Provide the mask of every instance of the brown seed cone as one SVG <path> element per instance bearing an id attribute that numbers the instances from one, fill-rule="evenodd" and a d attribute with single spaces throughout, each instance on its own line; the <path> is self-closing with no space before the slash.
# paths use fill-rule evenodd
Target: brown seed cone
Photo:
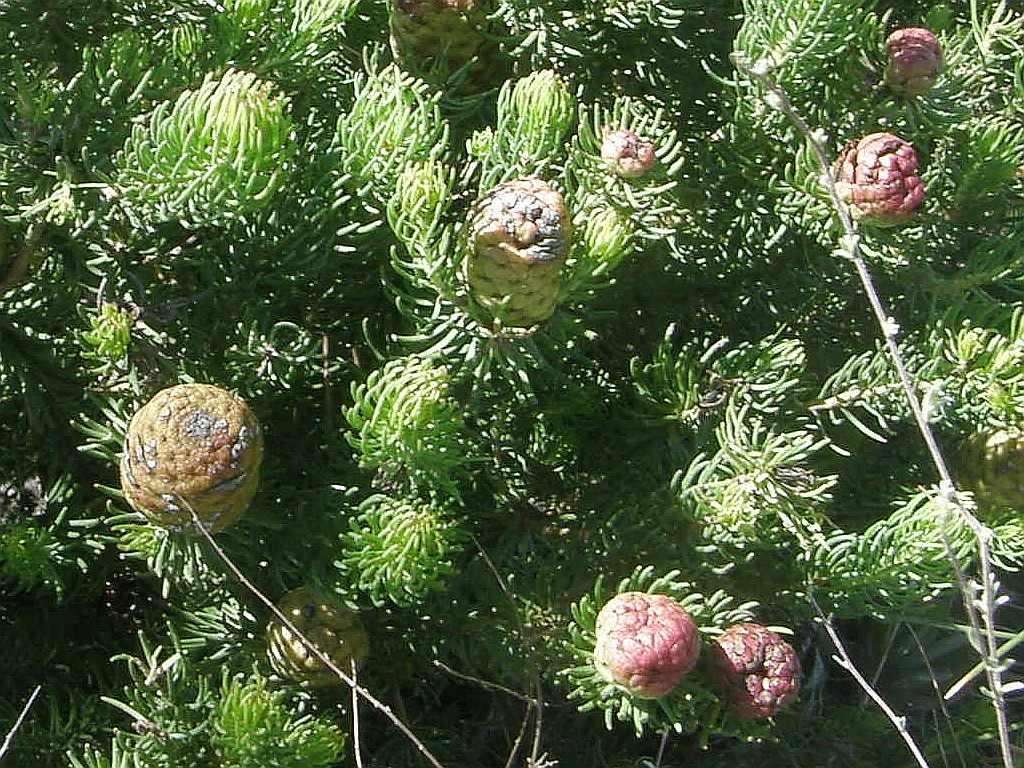
<path id="1" fill-rule="evenodd" d="M 467 277 L 474 299 L 501 319 L 506 326 L 527 327 L 548 319 L 557 305 L 561 273 L 568 251 L 571 228 L 568 212 L 561 194 L 546 183 L 536 178 L 526 178 L 500 184 L 479 203 L 472 225 L 472 252 L 467 261 Z M 510 297 L 508 303 L 502 307 L 504 297 Z"/>
<path id="2" fill-rule="evenodd" d="M 129 425 L 120 466 L 121 486 L 128 504 L 162 526 L 188 528 L 192 523 L 190 506 L 210 532 L 217 532 L 234 523 L 249 505 L 258 488 L 263 441 L 259 423 L 244 401 L 229 392 L 211 385 L 189 384 L 165 388 L 135 413 Z"/>
<path id="3" fill-rule="evenodd" d="M 888 55 L 888 62 L 885 73 L 885 82 L 893 90 L 911 96 L 916 96 L 927 92 L 933 87 L 943 69 L 944 62 L 942 49 L 937 38 L 930 30 L 923 28 L 903 28 L 893 32 L 886 41 L 886 48 Z"/>
<path id="4" fill-rule="evenodd" d="M 923 183 L 918 175 L 918 159 L 913 146 L 899 137 L 888 133 L 875 133 L 849 143 L 840 154 L 834 170 L 838 194 L 849 204 L 853 215 L 866 223 L 881 225 L 895 225 L 907 222 L 923 201 L 925 192 Z"/>
<path id="5" fill-rule="evenodd" d="M 710 645 L 710 661 L 712 674 L 724 694 L 724 698 L 731 712 L 740 719 L 760 719 L 772 717 L 798 695 L 800 685 L 801 667 L 795 651 L 780 635 L 758 624 L 746 623 L 731 626 Z"/>
<path id="6" fill-rule="evenodd" d="M 299 631 L 303 634 L 343 672 L 350 675 L 352 661 L 359 665 L 369 656 L 369 638 L 363 625 L 357 614 L 339 602 L 316 592 L 308 587 L 302 587 L 288 593 L 277 603 L 277 607 Z M 344 682 L 333 672 L 284 624 L 274 617 L 267 626 L 268 658 L 276 672 L 286 678 L 315 687 L 339 686 Z"/>
<path id="7" fill-rule="evenodd" d="M 1024 434 L 1016 430 L 990 430 L 977 433 L 968 439 L 961 453 L 961 481 L 966 489 L 973 491 L 981 509 L 993 507 L 1008 507 L 1024 512 Z"/>
<path id="8" fill-rule="evenodd" d="M 602 609 L 597 618 L 596 631 L 597 639 L 594 655 L 595 666 L 604 678 L 621 685 L 638 698 L 655 699 L 670 693 L 696 664 L 700 651 L 699 631 L 692 617 L 674 600 L 668 596 L 627 591 L 612 598 Z"/>

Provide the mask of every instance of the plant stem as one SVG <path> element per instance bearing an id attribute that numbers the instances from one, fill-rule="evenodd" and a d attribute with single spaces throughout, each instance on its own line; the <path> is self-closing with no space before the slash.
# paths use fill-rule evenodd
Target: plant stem
<path id="1" fill-rule="evenodd" d="M 830 621 L 822 612 L 812 595 L 811 601 L 818 613 L 820 619 L 839 654 L 833 656 L 833 660 L 853 676 L 862 689 L 879 707 L 892 723 L 906 743 L 910 751 L 921 768 L 929 768 L 927 761 L 906 726 L 906 718 L 897 714 L 871 685 L 856 667 Z"/>
<path id="2" fill-rule="evenodd" d="M 188 509 L 192 517 L 194 525 L 240 583 L 269 608 L 276 618 L 286 626 L 318 660 L 373 707 L 384 714 L 418 750 L 434 768 L 445 768 L 439 761 L 415 735 L 404 722 L 395 715 L 391 708 L 380 701 L 339 668 L 332 660 L 301 632 L 295 626 L 274 603 L 249 581 L 209 533 L 196 513 L 185 499 L 179 497 L 178 502 L 184 509 Z"/>
<path id="3" fill-rule="evenodd" d="M 1000 664 L 997 656 L 995 619 L 997 583 L 992 569 L 990 547 L 993 532 L 958 501 L 957 490 L 937 441 L 917 397 L 914 384 L 897 344 L 899 328 L 885 308 L 861 253 L 860 236 L 849 209 L 840 197 L 827 153 L 822 142 L 793 106 L 784 90 L 771 75 L 771 64 L 766 61 L 751 63 L 740 53 L 732 56 L 734 65 L 766 91 L 766 103 L 783 114 L 809 144 L 818 162 L 822 180 L 844 233 L 841 253 L 853 263 L 880 327 L 884 341 L 923 439 L 939 476 L 941 496 L 959 515 L 977 539 L 982 582 L 980 602 L 974 595 L 975 588 L 967 579 L 947 538 L 943 537 L 946 552 L 955 572 L 972 630 L 972 644 L 983 658 L 996 716 L 1004 768 L 1013 768 L 1013 763 Z"/>
<path id="4" fill-rule="evenodd" d="M 12 727 L 7 734 L 0 748 L 0 760 L 7 754 L 15 734 L 19 730 L 29 711 L 36 699 L 42 687 L 41 684 L 36 686 Z"/>

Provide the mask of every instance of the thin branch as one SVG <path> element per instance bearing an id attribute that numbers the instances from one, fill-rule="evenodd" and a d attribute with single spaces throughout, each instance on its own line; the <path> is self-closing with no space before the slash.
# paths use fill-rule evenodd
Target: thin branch
<path id="1" fill-rule="evenodd" d="M 661 768 L 662 761 L 667 744 L 670 732 L 667 728 L 663 733 L 657 754 L 655 764 L 655 768 Z"/>
<path id="2" fill-rule="evenodd" d="M 530 765 L 537 765 L 540 755 L 540 751 L 542 732 L 544 703 L 539 675 L 535 673 L 534 688 L 536 695 L 536 706 L 535 729 L 530 761 Z"/>
<path id="3" fill-rule="evenodd" d="M 322 338 L 321 350 L 322 356 L 322 371 L 324 422 L 324 434 L 333 434 L 334 401 L 330 378 L 331 348 L 331 340 L 329 334 L 323 333 Z"/>
<path id="4" fill-rule="evenodd" d="M 247 578 L 218 544 L 207 530 L 193 508 L 183 499 L 179 497 L 178 502 L 190 512 L 195 526 L 240 583 L 244 586 L 267 607 L 282 624 L 287 627 L 318 660 L 373 707 L 385 715 L 400 732 L 409 740 L 434 768 L 445 768 L 439 761 L 415 735 L 405 723 L 395 715 L 391 708 L 380 701 L 339 668 L 332 660 L 301 632 L 295 626 L 282 611 Z"/>
<path id="5" fill-rule="evenodd" d="M 5 274 L 0 277 L 0 295 L 20 284 L 23 280 L 36 253 L 37 246 L 41 240 L 42 226 L 32 226 L 23 244 L 7 269 Z"/>
<path id="6" fill-rule="evenodd" d="M 931 662 L 923 645 L 917 633 L 911 625 L 906 625 L 916 645 L 929 673 L 929 677 L 941 711 L 950 730 L 955 748 L 962 767 L 966 765 L 958 736 L 944 699 Z M 939 737 L 939 744 L 941 749 L 942 745 L 941 733 L 936 716 L 936 730 Z M 943 748 L 943 756 L 945 761 L 945 752 Z"/>
<path id="7" fill-rule="evenodd" d="M 929 768 L 927 761 L 906 726 L 906 718 L 897 714 L 871 685 L 856 667 L 831 623 L 830 619 L 824 615 L 812 594 L 810 599 L 839 654 L 832 656 L 833 660 L 853 676 L 864 692 L 874 701 L 893 724 L 897 731 L 906 743 L 908 748 L 921 768 Z"/>
<path id="8" fill-rule="evenodd" d="M 514 690 L 493 682 L 489 682 L 474 676 L 459 672 L 437 659 L 433 659 L 433 665 L 441 669 L 452 676 L 478 685 L 484 688 L 501 692 L 534 706 L 538 706 L 537 700 Z"/>
<path id="9" fill-rule="evenodd" d="M 530 714 L 533 708 L 532 704 L 528 704 L 522 722 L 521 727 L 513 744 L 504 768 L 512 768 L 524 737 L 529 720 Z"/>
<path id="10" fill-rule="evenodd" d="M 985 668 L 984 662 L 979 662 L 947 690 L 943 697 L 947 702 L 955 697 L 961 690 L 972 682 L 974 678 L 983 673 Z M 1024 642 L 1024 629 L 1011 637 L 1007 642 L 1000 646 L 997 652 L 997 658 L 1002 659 L 1014 648 L 1022 642 Z"/>
<path id="11" fill-rule="evenodd" d="M 530 665 L 533 678 L 533 689 L 535 693 L 535 699 L 532 703 L 536 706 L 535 731 L 529 764 L 537 764 L 541 745 L 544 704 L 540 676 L 532 659 Z M 473 539 L 487 566 L 494 576 L 500 588 L 513 608 L 514 616 L 521 632 L 525 635 L 526 630 L 519 613 L 519 607 L 492 560 L 475 535 Z"/>
<path id="12" fill-rule="evenodd" d="M 977 539 L 982 584 L 980 602 L 976 597 L 946 536 L 943 540 L 948 558 L 952 564 L 973 632 L 972 644 L 983 658 L 996 716 L 1004 768 L 1014 768 L 1002 680 L 1002 670 L 997 657 L 995 616 L 997 584 L 992 570 L 990 544 L 994 533 L 958 501 L 957 490 L 936 438 L 916 394 L 914 383 L 897 344 L 899 326 L 887 312 L 861 253 L 860 236 L 849 209 L 840 197 L 829 158 L 822 140 L 793 107 L 786 93 L 771 75 L 771 63 L 764 60 L 752 63 L 739 52 L 732 56 L 734 66 L 765 90 L 765 103 L 783 114 L 809 144 L 818 162 L 822 180 L 844 233 L 840 251 L 854 266 L 882 332 L 883 339 L 920 432 L 939 476 L 942 498 L 955 510 Z"/>
<path id="13" fill-rule="evenodd" d="M 0 745 L 0 761 L 6 755 L 16 733 L 20 728 L 35 700 L 40 692 L 42 684 L 36 686 L 12 727 L 7 734 L 2 745 Z"/>
<path id="14" fill-rule="evenodd" d="M 351 690 L 353 730 L 353 746 L 357 768 L 363 768 L 360 740 L 360 723 L 359 719 L 357 686 L 358 682 L 357 667 L 354 659 L 350 660 L 351 666 L 351 675 L 353 682 Z"/>
<path id="15" fill-rule="evenodd" d="M 895 642 L 896 637 L 901 624 L 897 623 L 891 627 L 882 656 L 874 673 L 870 681 L 872 687 L 876 686 L 884 669 Z M 867 702 L 866 694 L 861 703 L 862 708 Z"/>

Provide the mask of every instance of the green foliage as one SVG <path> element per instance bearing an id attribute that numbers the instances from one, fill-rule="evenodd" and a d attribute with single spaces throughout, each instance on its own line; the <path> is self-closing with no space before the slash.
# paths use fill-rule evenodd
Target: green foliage
<path id="1" fill-rule="evenodd" d="M 417 485 L 454 491 L 459 471 L 465 471 L 465 462 L 471 450 L 464 432 L 461 410 L 450 394 L 450 380 L 446 369 L 420 357 L 411 356 L 390 362 L 370 375 L 365 383 L 352 386 L 353 405 L 344 411 L 352 431 L 346 437 L 358 453 L 362 467 L 379 470 L 393 480 L 406 479 Z"/>
<path id="2" fill-rule="evenodd" d="M 927 610 L 927 604 L 950 588 L 954 576 L 946 548 L 948 544 L 960 563 L 968 562 L 974 554 L 973 536 L 956 510 L 933 491 L 916 494 L 900 506 L 888 517 L 878 521 L 860 533 L 833 533 L 815 547 L 809 557 L 808 582 L 812 589 L 824 592 L 830 605 L 840 615 L 861 615 L 868 613 L 883 617 Z"/>
<path id="3" fill-rule="evenodd" d="M 470 141 L 471 154 L 479 159 L 481 164 L 480 192 L 485 193 L 501 182 L 524 176 L 545 176 L 548 168 L 559 160 L 565 136 L 573 122 L 574 100 L 566 85 L 553 71 L 540 71 L 520 80 L 507 83 L 499 93 L 495 129 L 476 134 Z"/>
<path id="4" fill-rule="evenodd" d="M 281 693 L 267 690 L 266 681 L 258 676 L 230 676 L 225 669 L 218 687 L 208 675 L 194 673 L 180 651 L 170 652 L 140 635 L 142 656 L 122 656 L 136 685 L 126 688 L 124 700 L 104 697 L 104 701 L 132 719 L 132 731 L 119 731 L 114 735 L 111 759 L 93 751 L 82 758 L 71 756 L 72 765 L 119 767 L 123 754 L 134 755 L 135 764 L 174 767 L 184 761 L 197 767 L 254 768 L 268 764 L 286 766 L 332 766 L 339 760 L 345 745 L 345 733 L 322 717 L 295 714 Z"/>
<path id="5" fill-rule="evenodd" d="M 21 524 L 3 532 L 0 536 L 0 574 L 9 579 L 13 580 L 18 589 L 29 590 L 43 584 L 54 585 L 58 583 L 58 575 L 52 561 L 58 546 L 47 531 L 28 524 Z"/>
<path id="6" fill-rule="evenodd" d="M 229 679 L 225 675 L 219 700 L 212 713 L 210 742 L 220 766 L 234 768 L 256 768 L 270 764 L 284 768 L 326 767 L 336 764 L 343 751 L 346 737 L 336 726 L 307 715 L 295 718 L 284 705 L 282 694 L 268 691 L 264 680 L 256 677 L 245 682 L 238 678 Z"/>
<path id="7" fill-rule="evenodd" d="M 349 580 L 378 606 L 388 601 L 403 607 L 420 602 L 428 592 L 443 589 L 448 578 L 453 572 L 453 557 L 457 554 L 465 537 L 450 511 L 431 504 L 410 502 L 375 494 L 364 501 L 343 540 L 345 556 L 339 565 L 350 574 Z"/>
<path id="8" fill-rule="evenodd" d="M 115 364 L 126 356 L 130 344 L 133 321 L 129 314 L 112 304 L 105 303 L 97 314 L 90 317 L 90 330 L 81 334 L 81 339 L 85 355 L 93 357 L 98 361 Z"/>
<path id="9" fill-rule="evenodd" d="M 0 3 L 0 645 L 0 734 L 36 683 L 47 693 L 16 736 L 9 760 L 20 768 L 135 768 L 342 764 L 348 689 L 307 689 L 268 675 L 265 605 L 240 586 L 205 539 L 166 531 L 127 511 L 116 480 L 126 426 L 136 408 L 169 384 L 206 381 L 239 393 L 258 415 L 267 437 L 261 489 L 242 521 L 216 543 L 271 601 L 303 584 L 357 603 L 374 650 L 358 676 L 446 765 L 651 765 L 667 729 L 662 766 L 902 765 L 910 759 L 890 724 L 835 665 L 812 596 L 935 765 L 998 766 L 993 708 L 970 685 L 947 701 L 940 696 L 976 663 L 950 549 L 968 581 L 979 580 L 978 543 L 948 502 L 839 233 L 813 148 L 734 62 L 768 68 L 830 155 L 868 132 L 894 131 L 916 148 L 926 199 L 906 226 L 860 232 L 860 242 L 924 411 L 957 482 L 978 474 L 966 446 L 977 432 L 1024 430 L 1024 16 L 1012 2 L 702 0 L 488 0 L 441 11 L 436 4 L 329 0 L 52 0 Z M 697 615 L 706 637 L 757 610 L 757 620 L 791 625 L 805 672 L 798 704 L 757 728 L 729 721 L 700 668 L 665 701 L 639 702 L 595 674 L 592 620 L 611 591 L 601 584 L 672 593 Z M 471 298 L 466 270 L 478 202 L 499 182 L 535 175 L 563 194 L 572 226 L 554 314 L 529 328 L 507 328 Z M 1014 502 L 978 505 L 961 488 L 956 498 L 992 529 L 997 643 L 1018 639 L 1024 528 Z M 897 27 L 924 24 L 937 32 L 947 66 L 931 91 L 909 99 L 884 85 L 885 39 Z M 421 766 L 423 756 L 370 707 L 360 710 L 365 764 Z M 455 19 L 473 60 L 452 73 L 447 49 L 403 44 L 402 13 L 415 25 Z M 654 147 L 653 167 L 624 177 L 602 151 L 607 134 L 628 129 Z M 1011 738 L 1020 746 L 1019 702 L 1010 701 Z"/>
<path id="10" fill-rule="evenodd" d="M 689 343 L 676 350 L 677 327 L 672 323 L 666 330 L 662 341 L 649 363 L 637 357 L 630 361 L 631 378 L 645 408 L 653 417 L 695 428 L 706 422 L 707 417 L 723 413 L 727 403 L 766 415 L 777 414 L 794 389 L 800 386 L 806 362 L 806 354 L 802 344 L 794 339 L 781 339 L 775 334 L 756 343 L 744 342 L 729 348 L 727 339 L 701 344 Z"/>
<path id="11" fill-rule="evenodd" d="M 0 484 L 0 584 L 9 592 L 49 592 L 61 597 L 77 573 L 88 571 L 90 562 L 105 545 L 104 537 L 91 530 L 96 521 L 78 517 L 75 513 L 79 501 L 69 475 L 63 475 L 45 486 L 39 477 L 32 477 L 20 484 L 10 483 Z"/>
<path id="12" fill-rule="evenodd" d="M 143 123 L 134 126 L 118 162 L 117 188 L 130 205 L 155 222 L 179 218 L 198 226 L 211 225 L 248 214 L 268 204 L 286 180 L 296 146 L 287 102 L 270 84 L 249 73 L 230 70 L 221 77 L 208 77 L 202 85 L 158 106 Z"/>
<path id="13" fill-rule="evenodd" d="M 684 475 L 677 475 L 678 490 L 684 503 L 692 503 L 694 516 L 707 527 L 705 537 L 719 543 L 729 542 L 739 546 L 779 546 L 787 535 L 795 538 L 805 547 L 821 536 L 822 507 L 830 500 L 829 490 L 836 482 L 835 476 L 819 476 L 807 466 L 811 457 L 829 442 L 807 428 L 783 433 L 773 431 L 746 408 L 729 408 L 715 434 L 721 449 L 707 460 L 697 457 Z"/>
<path id="14" fill-rule="evenodd" d="M 368 191 L 378 206 L 385 206 L 396 192 L 400 175 L 415 162 L 440 159 L 447 149 L 448 129 L 440 114 L 437 95 L 430 95 L 422 82 L 410 77 L 393 65 L 357 78 L 355 86 L 356 92 L 351 109 L 339 119 L 336 132 L 344 181 L 361 193 Z"/>

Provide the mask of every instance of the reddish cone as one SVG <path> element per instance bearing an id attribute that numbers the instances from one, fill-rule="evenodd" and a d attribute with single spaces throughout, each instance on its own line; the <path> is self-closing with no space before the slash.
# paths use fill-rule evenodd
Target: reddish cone
<path id="1" fill-rule="evenodd" d="M 601 156 L 614 172 L 625 178 L 635 178 L 643 176 L 652 168 L 656 160 L 654 144 L 628 129 L 621 129 L 607 132 L 602 143 Z"/>
<path id="2" fill-rule="evenodd" d="M 598 616 L 596 629 L 597 639 L 594 655 L 595 666 L 606 679 L 621 685 L 639 698 L 659 698 L 671 692 L 696 664 L 700 650 L 699 632 L 695 621 L 675 600 L 663 595 L 630 592 L 617 595 L 603 607 Z"/>
<path id="3" fill-rule="evenodd" d="M 793 648 L 778 634 L 758 624 L 746 623 L 729 627 L 710 648 L 712 673 L 724 694 L 724 698 L 732 713 L 741 719 L 759 719 L 771 717 L 798 695 L 801 670 L 799 660 Z"/>
<path id="4" fill-rule="evenodd" d="M 894 31 L 886 41 L 888 60 L 885 75 L 886 84 L 895 91 L 911 96 L 916 96 L 927 92 L 933 87 L 944 66 L 942 49 L 936 37 L 930 30 L 923 28 L 905 28 Z"/>
<path id="5" fill-rule="evenodd" d="M 918 175 L 918 159 L 913 146 L 899 137 L 888 133 L 874 133 L 847 145 L 838 158 L 835 169 L 836 185 L 841 198 L 849 204 L 853 215 L 867 223 L 890 225 L 905 223 L 922 203 L 925 193 L 923 183 Z"/>

